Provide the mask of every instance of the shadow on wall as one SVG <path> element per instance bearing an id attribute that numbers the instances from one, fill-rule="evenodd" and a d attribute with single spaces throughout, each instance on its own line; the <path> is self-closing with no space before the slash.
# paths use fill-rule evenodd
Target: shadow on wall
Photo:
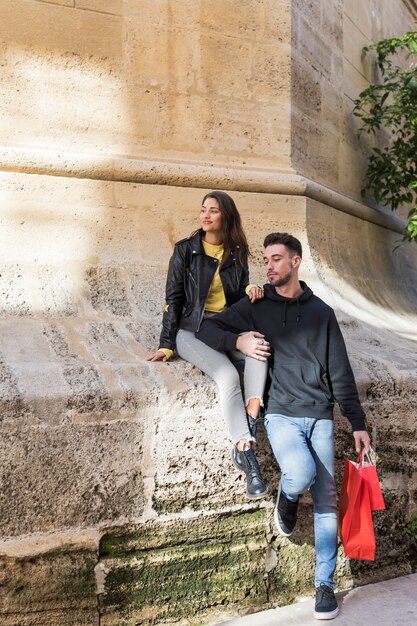
<path id="1" fill-rule="evenodd" d="M 359 584 L 408 573 L 413 565 L 412 546 L 402 532 L 415 511 L 417 456 L 417 446 L 415 440 L 415 407 L 417 399 L 417 291 L 415 278 L 417 270 L 417 246 L 408 244 L 392 252 L 401 235 L 310 200 L 307 204 L 306 226 L 310 255 L 319 279 L 316 290 L 319 296 L 335 308 L 347 345 L 359 387 L 373 446 L 378 453 L 378 473 L 382 483 L 387 510 L 374 514 L 377 543 L 376 563 L 351 560 L 349 566 L 353 581 Z M 340 486 L 344 458 L 355 458 L 347 421 L 343 418 L 336 421 L 336 475 Z"/>
<path id="2" fill-rule="evenodd" d="M 312 258 L 317 272 L 322 281 L 326 296 L 337 309 L 377 329 L 385 329 L 398 335 L 417 340 L 417 284 L 415 278 L 417 270 L 417 246 L 408 243 L 393 251 L 401 236 L 386 229 L 309 200 L 307 204 L 307 235 Z M 327 229 L 322 229 L 325 222 Z"/>

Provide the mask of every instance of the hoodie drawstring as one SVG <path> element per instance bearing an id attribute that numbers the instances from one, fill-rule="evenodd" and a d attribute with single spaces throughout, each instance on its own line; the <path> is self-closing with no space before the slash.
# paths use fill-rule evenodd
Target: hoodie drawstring
<path id="1" fill-rule="evenodd" d="M 287 313 L 287 305 L 288 301 L 286 299 L 284 302 L 284 309 L 282 326 L 285 328 L 286 327 Z M 299 323 L 301 319 L 300 306 L 300 302 L 298 297 L 296 300 L 297 305 L 297 309 L 296 322 Z"/>

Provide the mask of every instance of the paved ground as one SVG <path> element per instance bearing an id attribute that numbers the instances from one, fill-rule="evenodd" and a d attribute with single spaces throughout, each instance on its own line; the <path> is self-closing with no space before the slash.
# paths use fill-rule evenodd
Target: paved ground
<path id="1" fill-rule="evenodd" d="M 326 622 L 339 626 L 417 626 L 417 573 L 378 583 L 364 586 L 337 594 L 340 610 L 339 616 L 333 620 Z M 311 599 L 288 606 L 269 610 L 240 618 L 235 618 L 223 623 L 227 626 L 316 626 L 321 622 L 313 618 L 314 601 Z"/>

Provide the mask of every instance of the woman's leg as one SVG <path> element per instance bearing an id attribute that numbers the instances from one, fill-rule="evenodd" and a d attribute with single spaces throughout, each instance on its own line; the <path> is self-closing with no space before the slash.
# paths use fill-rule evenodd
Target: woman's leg
<path id="1" fill-rule="evenodd" d="M 258 417 L 261 405 L 263 407 L 263 398 L 268 369 L 268 361 L 260 361 L 248 356 L 247 356 L 245 360 L 244 387 L 245 395 L 245 403 L 247 414 L 255 419 Z"/>
<path id="2" fill-rule="evenodd" d="M 268 361 L 261 361 L 244 355 L 238 351 L 227 353 L 233 364 L 234 362 L 240 371 L 243 367 L 244 379 L 243 383 L 245 403 L 246 410 L 250 433 L 255 438 L 259 422 L 259 416 L 261 405 L 263 408 L 263 399 L 265 386 L 268 370 Z M 243 441 L 239 441 L 236 445 L 238 451 L 241 452 L 245 449 L 247 442 Z M 235 455 L 234 460 L 235 465 L 241 466 L 239 455 Z"/>
<path id="3" fill-rule="evenodd" d="M 241 390 L 239 372 L 225 353 L 214 350 L 196 338 L 193 332 L 181 330 L 177 333 L 176 342 L 177 352 L 180 357 L 194 365 L 213 379 L 218 386 L 221 409 L 233 443 L 243 440 L 250 441 L 254 440 L 249 431 Z"/>
<path id="4" fill-rule="evenodd" d="M 241 391 L 240 378 L 238 371 L 226 354 L 212 349 L 195 337 L 194 333 L 188 331 L 180 330 L 177 335 L 176 341 L 177 351 L 180 357 L 192 363 L 212 378 L 218 385 L 221 409 L 232 439 L 234 443 L 232 453 L 232 460 L 236 468 L 244 471 L 247 479 L 246 496 L 251 499 L 263 498 L 268 492 L 268 488 L 261 478 L 259 467 L 251 445 L 254 438 L 250 433 Z M 239 464 L 236 460 L 236 442 L 242 446 L 239 454 Z"/>
<path id="5" fill-rule="evenodd" d="M 263 398 L 268 369 L 268 361 L 261 361 L 244 355 L 238 351 L 227 353 L 229 357 L 239 370 L 244 370 L 244 391 L 246 412 L 251 417 L 255 419 L 259 416 L 260 408 L 263 404 Z"/>

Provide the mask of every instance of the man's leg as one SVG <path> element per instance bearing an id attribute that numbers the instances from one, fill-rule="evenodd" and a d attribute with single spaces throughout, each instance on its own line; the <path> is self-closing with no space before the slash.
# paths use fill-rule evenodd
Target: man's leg
<path id="1" fill-rule="evenodd" d="M 334 435 L 333 420 L 322 419 L 315 420 L 309 433 L 307 441 L 316 465 L 316 478 L 310 489 L 314 505 L 314 518 L 316 561 L 316 587 L 323 583 L 331 588 L 334 587 L 334 574 L 337 556 L 337 514 L 336 491 L 334 479 Z"/>
<path id="2" fill-rule="evenodd" d="M 316 479 L 310 489 L 313 498 L 316 560 L 315 578 L 316 592 L 316 602 L 314 616 L 318 619 L 327 620 L 338 616 L 339 610 L 333 590 L 334 586 L 334 574 L 337 556 L 337 516 L 336 493 L 334 478 L 334 451 L 333 420 L 320 419 L 312 421 L 307 441 L 316 465 Z"/>
<path id="3" fill-rule="evenodd" d="M 339 611 L 333 590 L 334 584 L 333 579 L 337 554 L 337 519 L 336 496 L 333 473 L 334 457 L 333 420 L 318 420 L 314 418 L 293 418 L 277 415 L 266 415 L 265 422 L 269 439 L 282 473 L 280 486 L 286 497 L 295 503 L 298 499 L 298 495 L 309 488 L 313 498 L 316 559 L 316 602 L 314 615 L 317 619 L 326 620 L 336 617 Z"/>
<path id="4" fill-rule="evenodd" d="M 275 512 L 275 520 L 280 534 L 284 536 L 290 536 L 295 528 L 299 496 L 311 486 L 316 476 L 316 470 L 315 463 L 306 440 L 306 424 L 308 424 L 308 418 L 296 418 L 275 414 L 267 414 L 265 418 L 265 425 L 271 446 L 281 471 L 281 479 L 279 487 Z"/>
<path id="5" fill-rule="evenodd" d="M 297 501 L 300 494 L 307 490 L 315 479 L 316 471 L 315 463 L 306 440 L 305 424 L 306 418 L 296 418 L 275 414 L 267 414 L 264 419 L 269 441 L 281 471 L 281 485 L 282 491 L 290 501 Z"/>

